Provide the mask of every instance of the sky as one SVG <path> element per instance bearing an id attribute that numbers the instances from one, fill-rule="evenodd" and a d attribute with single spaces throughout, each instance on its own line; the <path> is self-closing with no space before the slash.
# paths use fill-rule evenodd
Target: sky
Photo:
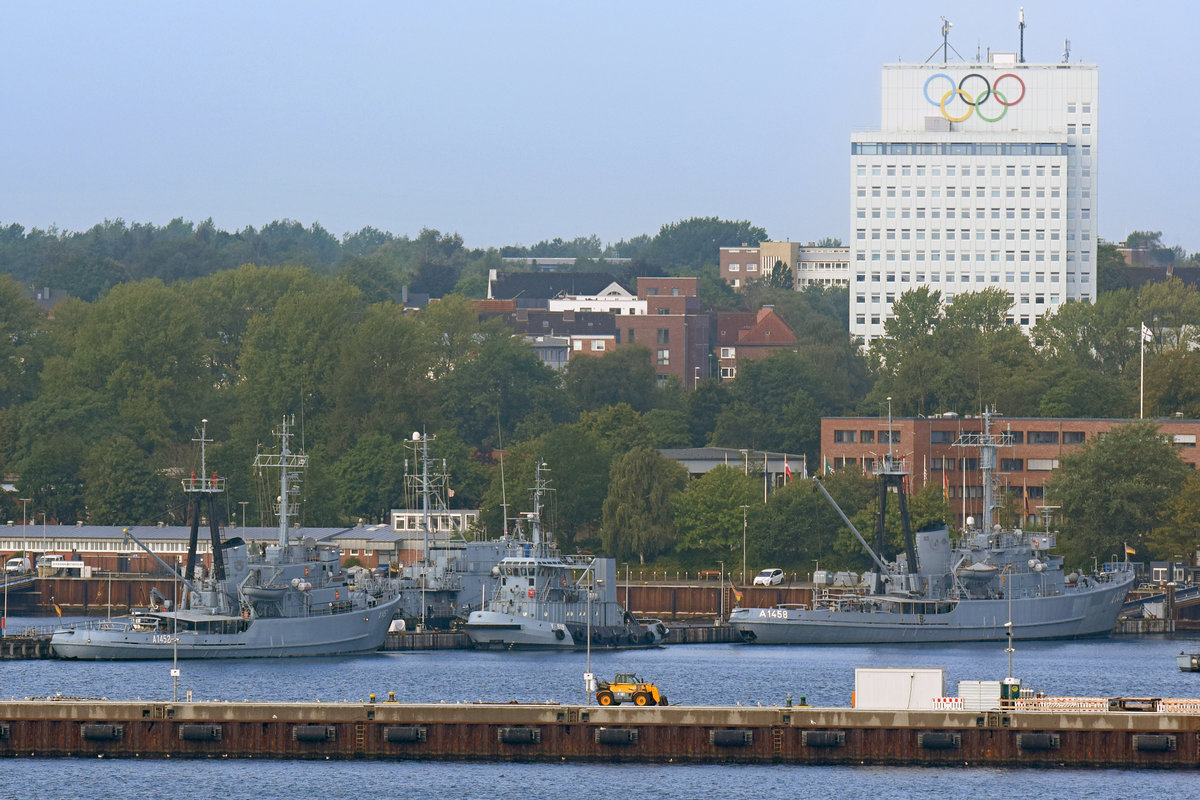
<path id="1" fill-rule="evenodd" d="M 0 149 L 0 224 L 79 231 L 108 219 L 161 225 L 179 217 L 233 231 L 282 219 L 319 224 L 337 237 L 369 226 L 413 237 L 423 228 L 459 233 L 470 248 L 596 235 L 606 244 L 657 231 L 665 224 L 701 215 L 751 221 L 779 241 L 849 236 L 849 134 L 879 127 L 881 64 L 926 61 L 941 45 L 941 16 L 954 23 L 949 42 L 963 55 L 1018 49 L 1018 2 L 712 2 L 701 0 L 574 2 L 304 2 L 38 2 L 11 0 L 0 5 L 2 98 Z M 1119 242 L 1132 230 L 1162 230 L 1164 243 L 1200 251 L 1199 156 L 1192 142 L 1200 128 L 1194 51 L 1200 3 L 1066 1 L 1025 3 L 1027 62 L 1060 62 L 1068 38 L 1071 61 L 1099 64 L 1098 179 L 1099 235 Z"/>

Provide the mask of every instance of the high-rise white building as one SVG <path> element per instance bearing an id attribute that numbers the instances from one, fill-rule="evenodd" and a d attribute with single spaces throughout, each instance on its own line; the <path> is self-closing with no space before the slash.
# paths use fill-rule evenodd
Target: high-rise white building
<path id="1" fill-rule="evenodd" d="M 896 297 L 921 285 L 940 291 L 944 302 L 959 294 L 997 286 L 1012 297 L 1010 320 L 1026 329 L 1068 300 L 1093 301 L 1096 295 L 1098 70 L 1094 64 L 1020 64 L 1014 54 L 993 53 L 986 64 L 891 64 L 883 67 L 881 129 L 851 135 L 850 330 L 868 342 L 882 335 Z"/>

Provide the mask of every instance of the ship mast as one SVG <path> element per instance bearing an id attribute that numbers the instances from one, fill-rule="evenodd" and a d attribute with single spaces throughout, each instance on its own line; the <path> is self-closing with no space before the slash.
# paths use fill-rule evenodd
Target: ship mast
<path id="1" fill-rule="evenodd" d="M 307 463 L 308 455 L 301 453 L 292 453 L 289 448 L 289 420 L 285 414 L 282 421 L 282 428 L 275 433 L 281 439 L 280 453 L 260 453 L 255 456 L 254 466 L 259 469 L 280 469 L 280 492 L 276 509 L 279 520 L 278 546 L 286 549 L 289 545 L 289 530 L 291 518 L 296 516 L 295 504 L 291 497 L 298 494 L 300 476 Z"/>
<path id="2" fill-rule="evenodd" d="M 217 496 L 224 491 L 226 481 L 215 472 L 209 477 L 207 472 L 206 446 L 211 440 L 206 437 L 207 419 L 202 419 L 202 426 L 198 437 L 192 440 L 200 444 L 201 461 L 199 479 L 194 472 L 182 481 L 183 489 L 188 498 L 189 541 L 184 576 L 185 581 L 190 582 L 194 577 L 198 554 L 198 537 L 202 503 L 206 509 L 209 522 L 212 553 L 212 575 L 218 580 L 223 580 L 225 575 L 217 512 Z M 185 601 L 190 603 L 190 597 Z"/>
<path id="3" fill-rule="evenodd" d="M 905 551 L 909 573 L 916 573 L 918 569 L 914 542 L 904 488 L 904 481 L 908 474 L 904 468 L 902 460 L 897 459 L 894 452 L 894 436 L 891 403 L 892 398 L 888 396 L 888 451 L 878 472 L 879 482 L 879 514 L 877 522 L 875 542 L 876 550 L 882 553 L 886 531 L 886 515 L 887 497 L 889 489 L 895 488 L 898 500 Z"/>
<path id="4" fill-rule="evenodd" d="M 984 429 L 980 432 L 962 432 L 953 446 L 960 447 L 979 448 L 980 456 L 979 465 L 982 477 L 983 506 L 980 517 L 980 530 L 990 534 L 992 529 L 994 510 L 999 507 L 996 502 L 996 482 L 997 452 L 999 447 L 1012 447 L 1014 442 L 1011 433 L 992 434 L 991 429 L 992 416 L 996 413 L 993 406 L 985 409 L 982 416 Z"/>

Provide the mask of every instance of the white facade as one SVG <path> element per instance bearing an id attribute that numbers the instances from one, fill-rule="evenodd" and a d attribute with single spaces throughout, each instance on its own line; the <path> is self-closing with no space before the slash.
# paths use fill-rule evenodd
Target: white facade
<path id="1" fill-rule="evenodd" d="M 647 301 L 639 299 L 614 282 L 598 295 L 566 295 L 548 300 L 547 310 L 558 312 L 596 312 L 611 313 L 615 315 L 645 315 L 647 311 Z"/>
<path id="2" fill-rule="evenodd" d="M 851 134 L 850 330 L 868 342 L 882 335 L 896 297 L 908 290 L 927 285 L 948 302 L 960 293 L 999 287 L 1013 298 L 1010 319 L 1025 330 L 1068 300 L 1093 301 L 1096 297 L 1098 68 L 1084 64 L 1017 64 L 1011 54 L 993 54 L 989 64 L 896 64 L 883 67 L 881 131 Z"/>

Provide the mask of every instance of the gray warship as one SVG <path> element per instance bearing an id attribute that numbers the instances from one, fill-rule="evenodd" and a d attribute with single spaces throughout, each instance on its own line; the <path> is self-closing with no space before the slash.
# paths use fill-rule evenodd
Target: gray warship
<path id="1" fill-rule="evenodd" d="M 515 536 L 508 544 L 516 552 L 501 559 L 494 569 L 498 582 L 485 608 L 470 613 L 463 628 L 477 648 L 571 650 L 593 647 L 627 648 L 659 646 L 670 630 L 659 620 L 636 620 L 617 600 L 615 559 L 588 555 L 563 555 L 541 522 L 542 501 L 547 487 L 544 463 L 536 466 L 532 511 L 522 516 Z"/>
<path id="2" fill-rule="evenodd" d="M 290 452 L 287 418 L 278 434 L 281 442 L 280 453 L 260 453 L 254 461 L 257 468 L 280 470 L 278 542 L 256 546 L 237 538 L 221 541 L 216 498 L 224 489 L 224 478 L 208 477 L 203 453 L 206 440 L 201 429 L 201 475 L 182 481 L 189 498 L 190 538 L 184 575 L 179 573 L 127 530 L 127 535 L 176 577 L 184 598 L 178 604 L 164 597 L 160 605 L 125 617 L 57 629 L 50 641 L 56 656 L 67 659 L 197 659 L 342 655 L 375 651 L 382 645 L 399 599 L 392 582 L 367 578 L 349 584 L 336 545 L 311 540 L 292 541 L 289 531 L 300 474 L 307 462 L 307 455 Z M 207 575 L 198 561 L 198 535 L 201 504 L 207 506 L 213 561 Z"/>
<path id="3" fill-rule="evenodd" d="M 1135 576 L 1128 563 L 1109 563 L 1104 571 L 1070 580 L 1063 574 L 1063 557 L 1050 554 L 1057 541 L 1047 522 L 1046 531 L 1003 530 L 992 522 L 996 488 L 993 479 L 997 448 L 1010 443 L 1004 434 L 991 433 L 991 413 L 987 413 L 982 433 L 963 434 L 958 444 L 980 448 L 985 504 L 978 528 L 967 518 L 967 529 L 955 544 L 944 524 L 912 533 L 903 490 L 905 472 L 889 450 L 879 474 L 879 520 L 875 550 L 870 547 L 818 480 L 816 484 L 867 551 L 875 565 L 856 585 L 816 589 L 812 608 L 794 604 L 757 608 L 735 608 L 728 619 L 747 643 L 772 644 L 932 643 L 1004 640 L 1010 634 L 1021 639 L 1057 639 L 1109 635 Z M 904 551 L 887 563 L 875 551 L 882 548 L 882 526 L 889 489 L 897 493 L 904 537 Z"/>

